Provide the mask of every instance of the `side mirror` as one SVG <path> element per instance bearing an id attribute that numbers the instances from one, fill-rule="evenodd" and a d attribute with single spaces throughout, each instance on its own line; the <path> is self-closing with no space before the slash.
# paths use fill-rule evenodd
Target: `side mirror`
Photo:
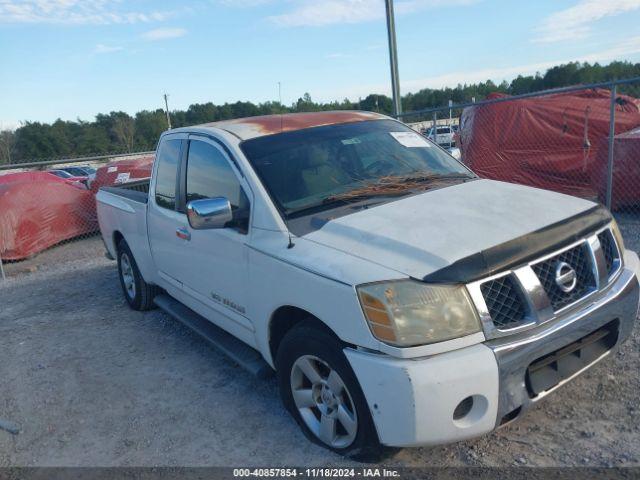
<path id="1" fill-rule="evenodd" d="M 223 197 L 195 200 L 188 202 L 186 207 L 188 220 L 190 225 L 193 229 L 211 229 L 224 228 L 227 223 L 231 221 L 233 217 L 230 203 L 228 199 Z"/>

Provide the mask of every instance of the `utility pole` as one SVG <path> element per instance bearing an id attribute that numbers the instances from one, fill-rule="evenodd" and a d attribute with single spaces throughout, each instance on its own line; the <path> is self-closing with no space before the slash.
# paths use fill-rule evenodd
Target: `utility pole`
<path id="1" fill-rule="evenodd" d="M 385 0 L 387 23 L 389 50 L 392 90 L 393 96 L 394 116 L 398 117 L 402 112 L 399 81 L 397 50 L 394 13 L 393 4 L 393 0 Z"/>
<path id="2" fill-rule="evenodd" d="M 169 110 L 168 103 L 168 94 L 165 93 L 164 95 L 165 107 L 166 118 L 169 130 L 172 128 L 171 125 Z"/>
<path id="3" fill-rule="evenodd" d="M 278 82 L 278 93 L 279 103 L 281 107 L 282 105 L 281 88 L 281 82 Z"/>

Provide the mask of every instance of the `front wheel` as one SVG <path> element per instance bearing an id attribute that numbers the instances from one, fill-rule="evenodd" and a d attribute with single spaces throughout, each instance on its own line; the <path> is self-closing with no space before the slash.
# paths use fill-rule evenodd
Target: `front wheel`
<path id="1" fill-rule="evenodd" d="M 276 366 L 281 396 L 284 404 L 309 439 L 337 453 L 363 461 L 376 461 L 393 451 L 381 446 L 362 390 L 343 352 L 343 347 L 338 339 L 328 332 L 311 324 L 302 323 L 289 332 L 281 342 L 276 357 Z"/>

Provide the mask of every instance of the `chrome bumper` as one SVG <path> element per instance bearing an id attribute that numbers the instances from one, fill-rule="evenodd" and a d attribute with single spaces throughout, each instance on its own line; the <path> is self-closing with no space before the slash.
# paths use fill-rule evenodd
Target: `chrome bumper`
<path id="1" fill-rule="evenodd" d="M 487 341 L 485 345 L 492 350 L 496 358 L 499 374 L 499 394 L 496 426 L 502 425 L 505 419 L 512 420 L 544 396 L 578 375 L 618 348 L 631 334 L 638 312 L 640 293 L 640 285 L 634 269 L 624 268 L 615 281 L 595 298 L 591 298 L 588 303 L 581 305 L 559 318 L 522 333 Z M 533 397 L 528 392 L 525 379 L 528 367 L 535 361 L 580 339 L 605 326 L 613 320 L 618 320 L 618 334 L 616 343 L 611 349 L 591 363 L 551 389 Z"/>

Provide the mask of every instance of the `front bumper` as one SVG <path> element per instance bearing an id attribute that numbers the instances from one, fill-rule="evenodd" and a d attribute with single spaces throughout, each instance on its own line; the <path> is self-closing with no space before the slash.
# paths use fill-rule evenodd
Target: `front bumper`
<path id="1" fill-rule="evenodd" d="M 635 253 L 627 252 L 625 256 L 625 267 L 614 282 L 596 298 L 560 318 L 523 333 L 420 359 L 403 359 L 347 348 L 345 353 L 359 381 L 368 403 L 381 443 L 399 447 L 443 444 L 481 435 L 514 418 L 559 386 L 581 373 L 618 348 L 630 336 L 638 312 L 640 263 Z M 614 321 L 617 329 L 615 345 L 543 393 L 532 396 L 526 382 L 527 370 L 533 362 L 583 338 Z M 473 398 L 472 407 L 461 417 L 454 419 L 454 411 L 468 396 Z"/>

